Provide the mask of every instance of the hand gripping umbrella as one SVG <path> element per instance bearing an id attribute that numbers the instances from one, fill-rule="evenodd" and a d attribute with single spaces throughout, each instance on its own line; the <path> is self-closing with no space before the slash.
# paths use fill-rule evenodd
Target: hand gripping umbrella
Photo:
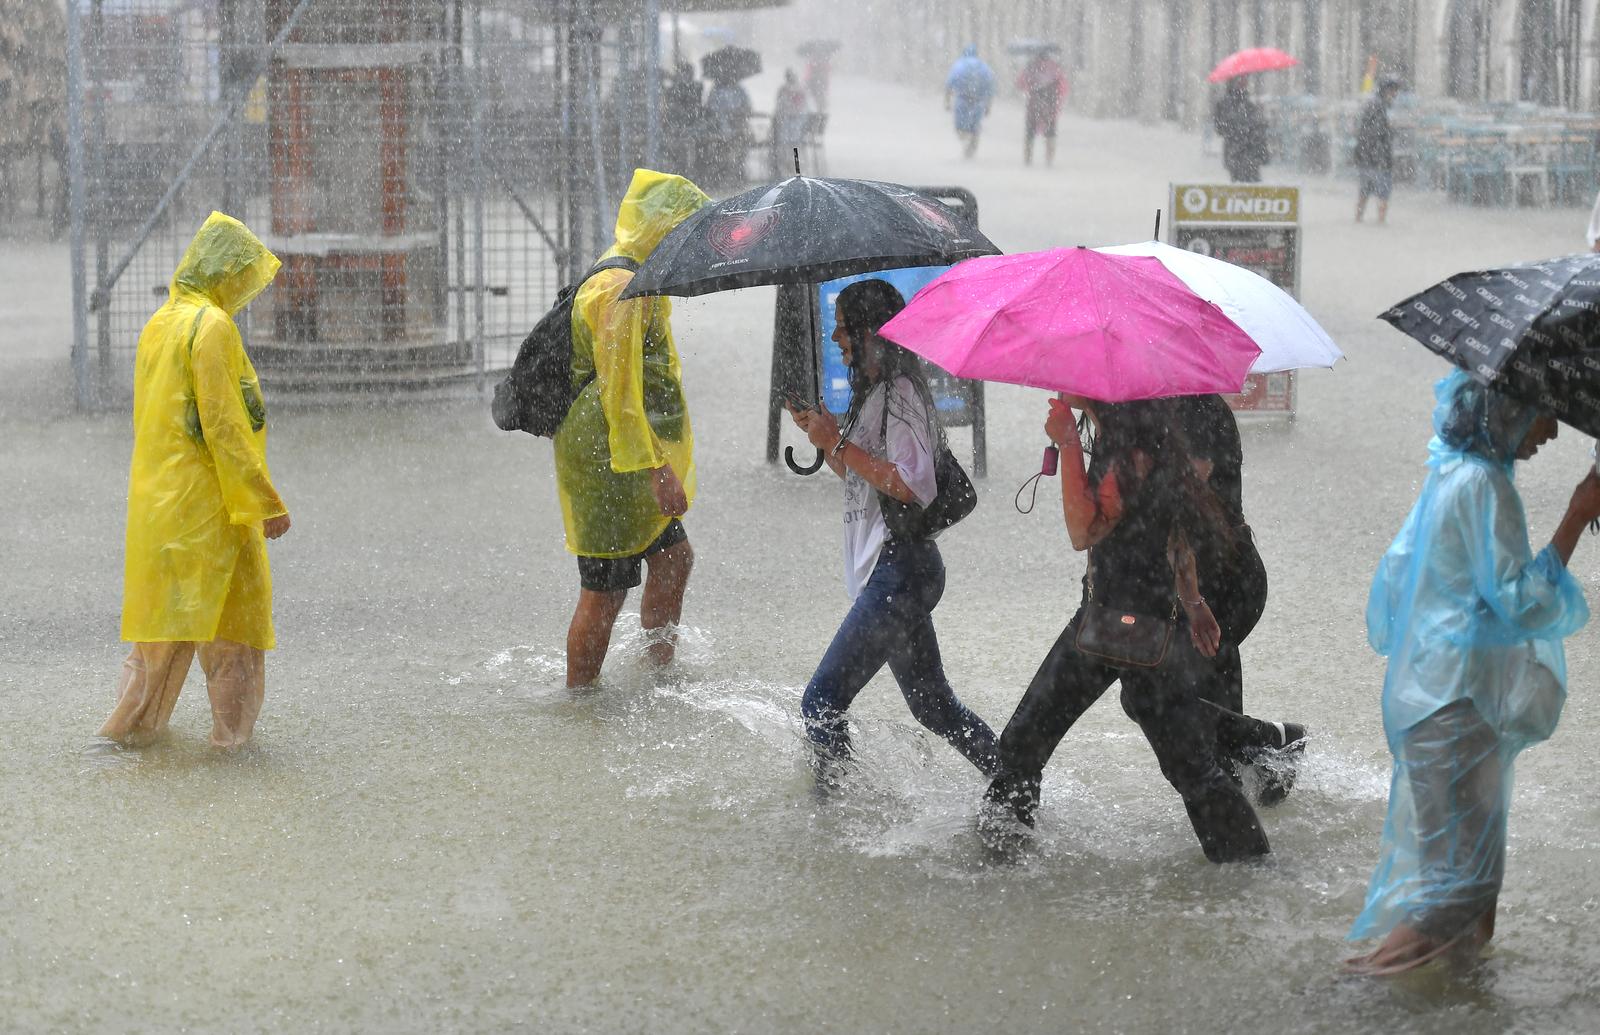
<path id="1" fill-rule="evenodd" d="M 1600 437 L 1600 254 L 1582 253 L 1531 264 L 1459 273 L 1399 303 L 1379 317 L 1460 367 L 1481 382 L 1547 412 L 1585 434 Z"/>
<path id="2" fill-rule="evenodd" d="M 1000 250 L 951 208 L 904 185 L 878 181 L 804 177 L 798 175 L 706 206 L 672 230 L 638 269 L 622 298 L 650 295 L 692 296 L 750 286 L 817 283 L 841 277 L 904 267 L 952 264 L 971 257 L 996 254 Z M 788 449 L 785 462 L 798 473 L 811 473 L 822 466 L 820 449 L 813 467 L 800 468 Z M 810 343 L 815 349 L 815 305 L 807 304 Z M 813 364 L 816 394 L 820 396 L 820 373 Z"/>

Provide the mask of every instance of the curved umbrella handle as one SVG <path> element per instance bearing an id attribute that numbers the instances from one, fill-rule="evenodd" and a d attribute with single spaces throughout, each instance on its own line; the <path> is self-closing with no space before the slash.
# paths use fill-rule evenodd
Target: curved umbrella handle
<path id="1" fill-rule="evenodd" d="M 824 454 L 820 448 L 816 449 L 816 459 L 809 467 L 802 467 L 795 459 L 794 447 L 786 445 L 784 453 L 785 462 L 791 471 L 801 475 L 811 475 L 818 471 L 824 463 Z"/>

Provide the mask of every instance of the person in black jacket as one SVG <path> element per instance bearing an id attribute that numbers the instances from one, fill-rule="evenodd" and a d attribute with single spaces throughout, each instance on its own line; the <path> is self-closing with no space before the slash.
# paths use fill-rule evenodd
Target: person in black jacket
<path id="1" fill-rule="evenodd" d="M 1198 476 L 1170 399 L 1111 404 L 1067 397 L 1052 399 L 1045 432 L 1060 451 L 1063 514 L 1072 549 L 1088 553 L 1081 606 L 1047 654 L 999 739 L 999 767 L 985 795 L 978 830 L 996 848 L 1015 837 L 1015 823 L 1031 827 L 1040 799 L 1043 772 L 1056 747 L 1082 714 L 1115 682 L 1121 681 L 1123 710 L 1138 723 L 1155 754 L 1162 773 L 1182 799 L 1198 841 L 1208 860 L 1222 864 L 1269 853 L 1269 840 L 1240 786 L 1220 766 L 1217 748 L 1220 714 L 1199 692 L 1212 673 L 1206 655 L 1217 647 L 1216 623 L 1210 622 L 1203 649 L 1178 618 L 1185 593 L 1170 559 L 1175 536 L 1194 542 L 1233 539 L 1225 508 Z M 1175 630 L 1155 667 L 1122 664 L 1080 645 L 1079 632 L 1101 609 L 1174 621 Z M 1088 462 L 1069 405 L 1082 410 L 1096 430 Z"/>
<path id="2" fill-rule="evenodd" d="M 1215 129 L 1223 139 L 1223 162 L 1233 182 L 1254 183 L 1261 180 L 1261 167 L 1268 161 L 1267 128 L 1261 109 L 1250 98 L 1246 82 L 1242 77 L 1228 81 L 1224 96 L 1214 105 L 1213 116 Z"/>
<path id="3" fill-rule="evenodd" d="M 1176 420 L 1187 441 L 1196 472 L 1217 497 L 1233 534 L 1231 543 L 1210 537 L 1191 543 L 1201 604 L 1209 610 L 1219 627 L 1220 639 L 1199 696 L 1222 710 L 1217 726 L 1219 764 L 1234 776 L 1251 767 L 1257 774 L 1257 804 L 1268 806 L 1280 803 L 1295 782 L 1297 757 L 1305 748 L 1306 730 L 1301 724 L 1268 722 L 1244 714 L 1242 661 L 1239 648 L 1261 618 L 1267 601 L 1268 575 L 1243 512 L 1242 447 L 1237 421 L 1226 400 L 1217 395 L 1179 397 L 1173 401 Z"/>
<path id="4" fill-rule="evenodd" d="M 1376 96 L 1363 107 L 1359 119 L 1354 158 L 1358 170 L 1360 185 L 1355 217 L 1357 222 L 1362 222 L 1368 197 L 1378 198 L 1377 222 L 1385 223 L 1392 182 L 1393 151 L 1392 133 L 1387 110 L 1402 86 L 1399 80 L 1386 76 L 1379 83 Z"/>

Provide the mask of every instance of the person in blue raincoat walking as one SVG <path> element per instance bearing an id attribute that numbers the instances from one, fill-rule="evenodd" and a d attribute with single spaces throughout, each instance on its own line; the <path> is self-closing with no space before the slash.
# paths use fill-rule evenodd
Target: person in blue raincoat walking
<path id="1" fill-rule="evenodd" d="M 995 78 L 991 69 L 977 54 L 977 45 L 968 45 L 950 69 L 946 81 L 945 103 L 947 110 L 953 110 L 955 129 L 964 146 L 964 156 L 969 158 L 974 155 L 978 142 L 982 121 L 989 111 L 995 90 Z"/>
<path id="2" fill-rule="evenodd" d="M 1579 484 L 1549 544 L 1534 556 L 1512 468 L 1556 435 L 1555 419 L 1456 372 L 1439 381 L 1427 480 L 1402 529 L 1381 560 L 1369 596 L 1367 623 L 1373 649 L 1389 658 L 1382 694 L 1384 729 L 1395 762 L 1379 861 L 1350 938 L 1384 937 L 1377 949 L 1347 961 L 1350 971 L 1378 975 L 1400 973 L 1446 955 L 1473 955 L 1493 934 L 1497 898 L 1503 882 L 1513 760 L 1522 749 L 1551 736 L 1566 697 L 1563 640 L 1584 625 L 1590 615 L 1581 589 L 1566 567 L 1585 525 L 1600 514 L 1600 479 L 1592 470 Z"/>

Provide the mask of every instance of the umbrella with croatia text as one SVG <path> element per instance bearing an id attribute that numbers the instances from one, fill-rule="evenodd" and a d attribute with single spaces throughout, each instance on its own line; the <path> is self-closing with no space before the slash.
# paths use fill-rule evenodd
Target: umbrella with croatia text
<path id="1" fill-rule="evenodd" d="M 1524 265 L 1459 273 L 1399 303 L 1379 317 L 1468 372 L 1473 378 L 1543 410 L 1585 434 L 1600 437 L 1600 255 L 1584 253 Z"/>

